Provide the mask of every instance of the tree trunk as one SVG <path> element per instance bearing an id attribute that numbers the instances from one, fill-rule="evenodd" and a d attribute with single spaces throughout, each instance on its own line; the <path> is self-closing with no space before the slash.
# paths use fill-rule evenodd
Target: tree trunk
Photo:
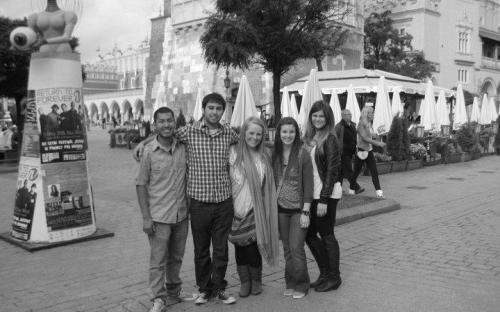
<path id="1" fill-rule="evenodd" d="M 317 68 L 318 73 L 320 71 L 323 71 L 322 63 L 322 59 L 319 57 L 315 59 Z"/>
<path id="2" fill-rule="evenodd" d="M 281 118 L 281 110 L 280 103 L 281 105 L 280 96 L 280 95 L 281 74 L 279 70 L 274 70 L 273 73 L 273 94 L 274 110 L 275 114 L 274 119 L 274 123 L 273 127 L 275 127 L 278 122 Z"/>

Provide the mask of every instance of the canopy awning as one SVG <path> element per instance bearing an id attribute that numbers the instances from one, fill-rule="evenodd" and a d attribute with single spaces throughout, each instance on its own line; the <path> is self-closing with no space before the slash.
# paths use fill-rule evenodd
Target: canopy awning
<path id="1" fill-rule="evenodd" d="M 400 92 L 411 94 L 425 95 L 426 84 L 416 79 L 380 70 L 358 69 L 352 70 L 336 71 L 323 71 L 317 72 L 320 88 L 323 94 L 329 94 L 334 90 L 337 94 L 346 92 L 348 87 L 352 84 L 355 93 L 364 93 L 377 92 L 377 87 L 380 77 L 385 77 L 386 87 L 388 92 L 392 93 L 397 87 L 401 88 Z M 304 88 L 304 84 L 307 80 L 309 75 L 297 79 L 297 81 L 287 86 L 289 92 L 298 92 L 302 94 Z M 434 86 L 434 90 L 435 96 L 438 96 L 440 91 L 443 90 L 446 97 L 455 96 L 456 91 L 436 86 Z"/>

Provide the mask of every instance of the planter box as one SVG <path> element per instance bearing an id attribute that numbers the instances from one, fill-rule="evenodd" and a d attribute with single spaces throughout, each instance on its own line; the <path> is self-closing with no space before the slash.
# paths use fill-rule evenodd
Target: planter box
<path id="1" fill-rule="evenodd" d="M 462 160 L 462 154 L 464 153 L 454 153 L 456 154 L 451 154 L 446 156 L 445 159 L 445 163 L 449 164 L 450 163 L 454 163 L 461 162 Z"/>
<path id="2" fill-rule="evenodd" d="M 472 159 L 472 154 L 468 152 L 464 152 L 462 155 L 461 161 L 464 162 L 473 160 Z"/>
<path id="3" fill-rule="evenodd" d="M 471 153 L 471 158 L 472 160 L 479 159 L 481 157 L 481 153 L 479 152 L 474 152 L 476 153 Z"/>
<path id="4" fill-rule="evenodd" d="M 391 172 L 397 172 L 406 171 L 407 165 L 407 161 L 405 160 L 403 161 L 393 161 L 392 164 L 392 168 Z"/>
<path id="5" fill-rule="evenodd" d="M 437 159 L 426 161 L 428 160 L 424 161 L 423 162 L 423 166 L 431 166 L 438 165 L 444 163 L 445 163 L 444 158 L 440 158 L 442 159 Z"/>
<path id="6" fill-rule="evenodd" d="M 407 170 L 413 170 L 418 169 L 423 167 L 423 160 L 408 160 L 407 166 Z"/>

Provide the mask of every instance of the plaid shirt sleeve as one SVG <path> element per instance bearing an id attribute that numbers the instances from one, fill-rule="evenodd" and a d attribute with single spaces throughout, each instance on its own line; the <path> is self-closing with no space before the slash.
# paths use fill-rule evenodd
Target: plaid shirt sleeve
<path id="1" fill-rule="evenodd" d="M 188 126 L 184 126 L 176 130 L 175 135 L 176 139 L 183 143 L 186 144 L 188 140 Z"/>
<path id="2" fill-rule="evenodd" d="M 231 140 L 230 144 L 232 145 L 238 143 L 239 139 L 239 135 L 236 131 L 235 129 L 231 128 L 230 129 Z"/>

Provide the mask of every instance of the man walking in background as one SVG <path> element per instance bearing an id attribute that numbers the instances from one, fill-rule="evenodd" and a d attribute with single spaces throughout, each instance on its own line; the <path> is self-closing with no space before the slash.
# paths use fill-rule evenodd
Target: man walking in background
<path id="1" fill-rule="evenodd" d="M 335 130 L 339 141 L 342 152 L 341 159 L 341 182 L 344 178 L 350 180 L 353 174 L 353 167 L 352 162 L 353 156 L 356 151 L 357 139 L 357 135 L 356 124 L 350 120 L 353 118 L 351 112 L 347 109 L 342 110 L 342 120 L 335 126 Z M 356 185 L 350 185 L 349 194 L 358 194 L 364 191 L 364 190 L 356 181 Z"/>

